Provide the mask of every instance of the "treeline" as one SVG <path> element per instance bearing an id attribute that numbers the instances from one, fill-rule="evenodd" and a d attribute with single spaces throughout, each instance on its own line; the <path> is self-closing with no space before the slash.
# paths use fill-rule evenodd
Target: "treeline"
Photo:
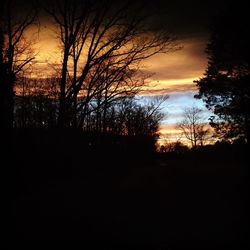
<path id="1" fill-rule="evenodd" d="M 157 135 L 158 128 L 160 120 L 163 118 L 163 114 L 159 110 L 159 106 L 167 97 L 154 97 L 148 102 L 139 103 L 134 96 L 120 96 L 109 102 L 101 95 L 99 97 L 94 99 L 84 108 L 85 118 L 82 123 L 81 129 L 86 132 L 91 132 L 107 134 L 135 136 L 136 135 L 146 135 L 153 136 Z M 59 109 L 58 90 L 60 79 L 55 78 L 39 79 L 32 79 L 22 78 L 20 82 L 16 85 L 19 93 L 15 98 L 14 121 L 14 128 L 39 128 L 50 129 L 57 128 L 57 122 Z M 78 99 L 79 105 L 84 105 L 85 100 L 83 96 Z M 69 125 L 70 127 L 74 128 L 73 120 Z M 79 113 L 78 120 L 82 119 L 82 117 Z"/>
<path id="2" fill-rule="evenodd" d="M 149 15 L 138 15 L 138 10 L 142 8 L 142 3 L 107 1 L 42 1 L 32 3 L 27 1 L 22 4 L 17 1 L 13 0 L 1 3 L 0 38 L 0 125 L 1 131 L 27 129 L 37 129 L 37 131 L 58 129 L 66 133 L 65 128 L 91 135 L 93 139 L 103 135 L 102 139 L 109 144 L 106 135 L 110 136 L 115 144 L 118 139 L 123 142 L 122 136 L 135 137 L 140 141 L 142 146 L 147 144 L 144 140 L 150 142 L 149 148 L 154 148 L 158 135 L 159 123 L 163 116 L 160 110 L 160 106 L 167 96 L 156 97 L 143 101 L 138 99 L 140 93 L 146 86 L 146 79 L 150 76 L 141 70 L 143 61 L 159 53 L 166 53 L 177 48 L 174 37 L 164 30 L 153 31 L 151 28 Z M 51 67 L 50 62 L 43 62 L 51 70 L 39 72 L 39 78 L 36 74 L 36 52 L 33 43 L 33 37 L 30 30 L 34 30 L 39 33 L 40 24 L 46 15 L 48 25 L 57 31 L 58 59 L 59 63 Z"/>
<path id="3" fill-rule="evenodd" d="M 147 19 L 144 15 L 138 15 L 137 10 L 142 6 L 126 1 L 122 4 L 111 1 L 63 1 L 38 2 L 34 6 L 27 2 L 22 6 L 16 1 L 2 2 L 2 10 L 0 32 L 0 93 L 0 108 L 1 128 L 7 129 L 16 128 L 70 128 L 99 133 L 109 133 L 115 135 L 144 135 L 155 136 L 162 116 L 159 111 L 159 105 L 165 97 L 144 105 L 138 103 L 135 98 L 146 85 L 145 80 L 148 76 L 141 72 L 142 61 L 159 53 L 165 53 L 176 48 L 175 39 L 164 31 L 152 31 Z M 32 46 L 32 36 L 27 32 L 30 28 L 34 29 L 43 15 L 47 16 L 51 26 L 58 32 L 59 58 L 60 64 L 54 72 L 41 72 L 44 78 L 36 78 L 30 67 L 36 67 L 35 62 L 36 55 Z M 33 78 L 27 78 L 28 72 Z M 40 13 L 38 9 L 44 10 Z"/>
<path id="4" fill-rule="evenodd" d="M 200 146 L 194 148 L 188 147 L 184 144 L 179 141 L 175 142 L 171 142 L 167 144 L 163 145 L 158 149 L 157 158 L 161 161 L 168 161 L 176 165 L 177 169 L 185 169 L 185 171 L 197 171 L 201 173 L 213 171 L 227 173 L 231 173 L 231 171 L 239 173 L 244 176 L 247 176 L 249 159 L 249 145 L 243 140 L 235 140 L 233 143 L 228 141 L 217 141 L 217 143 Z"/>

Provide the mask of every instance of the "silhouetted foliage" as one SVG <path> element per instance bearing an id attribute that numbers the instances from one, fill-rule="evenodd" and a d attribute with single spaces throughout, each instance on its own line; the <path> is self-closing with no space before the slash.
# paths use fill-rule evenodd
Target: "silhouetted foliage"
<path id="1" fill-rule="evenodd" d="M 161 153 L 167 153 L 174 152 L 178 154 L 181 154 L 185 152 L 189 149 L 188 146 L 187 146 L 179 141 L 175 142 L 172 142 L 166 143 L 163 145 L 161 145 L 160 150 Z"/>
<path id="2" fill-rule="evenodd" d="M 21 4 L 21 2 L 13 0 L 1 2 L 0 25 L 0 95 L 0 127 L 9 129 L 13 127 L 14 113 L 14 105 L 15 95 L 14 90 L 16 81 L 18 77 L 31 63 L 34 58 L 34 54 L 31 48 L 31 41 L 26 39 L 25 33 L 29 27 L 35 23 L 37 15 L 36 9 L 29 4 Z"/>
<path id="3" fill-rule="evenodd" d="M 230 2 L 224 5 L 225 10 L 216 18 L 212 27 L 212 32 L 210 41 L 207 47 L 207 52 L 209 61 L 207 69 L 204 77 L 197 81 L 197 85 L 199 89 L 199 93 L 198 98 L 202 98 L 205 102 L 208 108 L 212 110 L 215 115 L 210 118 L 211 124 L 222 137 L 235 139 L 242 138 L 249 143 L 250 137 L 250 87 L 249 83 L 250 77 L 250 66 L 249 31 L 249 15 L 248 8 L 245 3 L 237 4 L 230 4 Z"/>
<path id="4" fill-rule="evenodd" d="M 33 74 L 30 79 L 25 71 L 32 63 L 34 56 L 31 45 L 31 35 L 26 40 L 26 30 L 36 22 L 37 14 L 36 8 L 28 1 L 21 6 L 19 1 L 4 1 L 4 9 L 1 16 L 0 37 L 0 42 L 1 104 L 2 125 L 5 127 L 50 129 L 56 126 L 61 127 L 78 128 L 88 133 L 101 134 L 107 134 L 111 136 L 150 137 L 153 147 L 158 135 L 159 123 L 163 116 L 159 108 L 161 101 L 141 105 L 137 102 L 135 97 L 145 85 L 145 79 L 149 76 L 140 71 L 140 62 L 158 53 L 164 53 L 176 49 L 175 39 L 167 32 L 158 30 L 153 33 L 145 23 L 147 19 L 143 14 L 139 16 L 137 10 L 141 4 L 129 2 L 119 3 L 112 1 L 69 1 L 61 0 L 48 3 L 36 2 L 39 6 L 44 8 L 52 18 L 59 33 L 63 59 L 60 71 L 55 78 L 37 78 Z"/>
<path id="5" fill-rule="evenodd" d="M 14 127 L 19 128 L 55 128 L 57 123 L 58 109 L 58 92 L 59 80 L 56 78 L 45 78 L 41 79 L 37 78 L 30 78 L 24 77 L 17 80 L 16 85 L 15 110 L 14 108 Z"/>
<path id="6" fill-rule="evenodd" d="M 160 105 L 166 98 L 165 96 L 160 100 L 156 100 L 156 98 L 150 98 L 153 100 L 149 103 L 139 104 L 138 100 L 134 97 L 119 97 L 110 104 L 109 103 L 109 107 L 101 108 L 89 113 L 83 126 L 84 131 L 95 131 L 99 133 L 108 133 L 113 134 L 133 136 L 142 135 L 146 135 L 154 137 L 157 137 L 160 122 L 164 116 L 160 109 Z"/>

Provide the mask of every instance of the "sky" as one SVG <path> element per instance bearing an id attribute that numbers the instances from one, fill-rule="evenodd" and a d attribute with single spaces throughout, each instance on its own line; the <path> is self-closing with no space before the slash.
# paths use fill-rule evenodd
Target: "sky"
<path id="1" fill-rule="evenodd" d="M 153 14 L 150 23 L 152 30 L 165 29 L 170 31 L 176 38 L 182 49 L 165 54 L 160 54 L 153 57 L 144 62 L 143 70 L 153 74 L 148 80 L 151 87 L 152 95 L 156 94 L 165 94 L 170 96 L 161 108 L 166 115 L 161 125 L 161 131 L 163 135 L 170 132 L 177 134 L 174 127 L 177 122 L 180 121 L 182 110 L 187 107 L 196 106 L 205 110 L 203 102 L 194 98 L 197 91 L 194 81 L 202 77 L 206 69 L 207 63 L 207 57 L 205 50 L 209 37 L 209 28 L 215 15 L 229 2 L 227 1 L 218 0 L 200 1 L 195 0 L 183 1 L 175 1 L 161 0 L 147 1 L 137 0 L 143 2 L 146 6 L 146 14 Z M 58 52 L 58 46 L 56 43 L 56 32 L 48 23 L 45 16 L 43 16 L 40 29 L 39 42 L 35 46 L 39 52 L 36 58 L 37 68 L 46 67 L 47 62 L 51 62 L 50 67 L 55 64 Z M 211 114 L 207 111 L 207 117 Z"/>
<path id="2" fill-rule="evenodd" d="M 155 0 L 155 7 L 159 9 L 159 14 L 155 21 L 155 28 L 165 24 L 167 29 L 172 30 L 177 37 L 182 49 L 165 55 L 158 55 L 148 60 L 147 65 L 151 72 L 155 73 L 151 80 L 155 87 L 154 90 L 155 93 L 167 94 L 169 97 L 166 102 L 162 105 L 162 110 L 166 115 L 161 124 L 162 143 L 167 138 L 174 141 L 185 138 L 175 129 L 176 123 L 182 120 L 182 114 L 184 109 L 192 106 L 198 107 L 204 110 L 204 117 L 208 119 L 212 113 L 206 109 L 202 100 L 195 99 L 194 95 L 199 91 L 193 81 L 202 77 L 205 72 L 207 64 L 207 56 L 205 51 L 209 38 L 210 26 L 214 17 L 223 7 L 227 1 L 196 1 L 192 0 L 188 1 L 167 1 Z"/>

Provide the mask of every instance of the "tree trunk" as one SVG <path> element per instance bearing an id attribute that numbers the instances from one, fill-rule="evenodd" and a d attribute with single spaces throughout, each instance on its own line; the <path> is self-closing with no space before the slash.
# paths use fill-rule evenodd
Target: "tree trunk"
<path id="1" fill-rule="evenodd" d="M 108 103 L 108 99 L 107 101 L 108 97 L 108 92 L 106 88 L 105 93 L 104 100 L 103 115 L 102 124 L 103 122 L 103 131 L 101 131 L 105 134 L 107 131 L 107 115 Z"/>
<path id="2" fill-rule="evenodd" d="M 66 88 L 67 72 L 67 68 L 69 53 L 68 49 L 65 49 L 63 63 L 61 75 L 60 91 L 59 104 L 59 109 L 58 122 L 58 126 L 59 128 L 63 128 L 66 127 Z"/>
<path id="3" fill-rule="evenodd" d="M 9 129 L 13 128 L 13 123 L 14 117 L 13 112 L 14 114 L 14 93 L 13 88 L 14 78 L 11 74 L 7 74 L 5 64 L 1 64 L 3 65 L 0 65 L 0 78 L 1 76 L 0 83 L 0 127 L 3 129 Z"/>
<path id="4" fill-rule="evenodd" d="M 77 128 L 77 91 L 76 87 L 77 75 L 77 69 L 75 65 L 76 65 L 76 62 L 74 62 L 74 68 L 73 83 L 74 83 L 73 90 L 74 88 L 73 102 L 72 119 L 72 123 L 74 124 L 72 124 L 74 128 Z"/>
<path id="5" fill-rule="evenodd" d="M 4 38 L 2 29 L 0 27 L 0 127 L 3 129 L 9 129 L 13 128 L 14 112 L 14 93 L 13 89 L 15 78 L 15 77 L 12 71 L 12 60 L 8 60 L 8 62 L 9 63 L 5 63 L 3 59 Z M 12 45 L 9 49 L 8 54 L 8 59 L 9 59 L 13 52 L 12 49 Z"/>

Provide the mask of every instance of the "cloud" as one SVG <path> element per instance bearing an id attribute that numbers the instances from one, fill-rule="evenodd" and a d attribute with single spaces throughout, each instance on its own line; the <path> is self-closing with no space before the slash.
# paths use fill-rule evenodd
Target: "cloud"
<path id="1" fill-rule="evenodd" d="M 144 71 L 154 73 L 154 74 L 151 78 L 151 82 L 158 82 L 160 83 L 168 80 L 168 82 L 173 81 L 179 80 L 179 83 L 183 84 L 183 81 L 187 82 L 187 78 L 189 81 L 189 85 L 194 80 L 202 76 L 204 72 L 207 65 L 207 57 L 204 51 L 207 43 L 207 39 L 203 38 L 194 38 L 190 39 L 184 39 L 179 42 L 184 47 L 180 50 L 166 54 L 159 54 L 147 60 L 144 64 Z"/>
<path id="2" fill-rule="evenodd" d="M 191 92 L 175 93 L 170 94 L 168 99 L 166 100 L 165 105 L 164 112 L 168 113 L 167 118 L 162 122 L 165 123 L 172 124 L 177 122 L 182 118 L 182 114 L 185 108 L 195 107 L 199 108 L 204 111 L 204 116 L 209 117 L 212 113 L 206 109 L 205 105 L 203 101 L 199 99 L 195 99 L 194 96 L 195 92 L 189 91 Z"/>
<path id="3" fill-rule="evenodd" d="M 181 131 L 177 130 L 175 125 L 166 124 L 162 124 L 160 127 L 160 136 L 158 140 L 159 143 L 162 144 L 170 142 L 175 142 L 184 139 Z"/>
<path id="4" fill-rule="evenodd" d="M 223 6 L 227 5 L 229 1 L 223 0 L 207 0 L 199 1 L 201 0 L 178 1 L 154 0 L 155 1 L 148 1 L 151 2 L 150 11 L 156 14 L 153 20 L 152 25 L 155 29 L 159 29 L 164 28 L 169 29 L 181 38 L 202 36 L 206 36 L 209 31 L 209 27 L 215 15 L 220 11 Z"/>

